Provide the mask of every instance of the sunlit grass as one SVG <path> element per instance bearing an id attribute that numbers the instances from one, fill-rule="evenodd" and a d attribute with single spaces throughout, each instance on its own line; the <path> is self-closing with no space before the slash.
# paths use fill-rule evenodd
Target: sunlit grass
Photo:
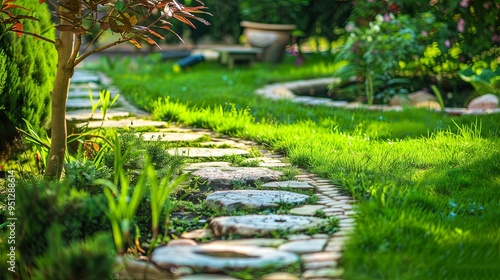
<path id="1" fill-rule="evenodd" d="M 256 89 L 270 82 L 328 76 L 335 70 L 328 57 L 311 58 L 300 68 L 293 67 L 293 58 L 281 65 L 256 65 L 231 71 L 216 64 L 198 65 L 188 72 L 172 73 L 172 63 L 124 63 L 118 72 L 109 72 L 124 95 L 139 106 L 148 108 L 157 119 L 181 122 L 193 126 L 210 128 L 220 132 L 264 143 L 273 149 L 287 155 L 291 163 L 305 168 L 343 187 L 359 200 L 356 230 L 346 249 L 342 263 L 346 270 L 345 279 L 493 279 L 500 274 L 500 128 L 500 115 L 450 117 L 420 109 L 408 109 L 402 112 L 375 112 L 364 110 L 347 110 L 299 105 L 289 101 L 269 101 L 253 94 Z"/>

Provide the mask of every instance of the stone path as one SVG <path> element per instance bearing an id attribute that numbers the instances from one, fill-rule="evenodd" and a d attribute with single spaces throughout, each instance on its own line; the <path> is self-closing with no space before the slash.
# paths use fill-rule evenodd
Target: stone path
<path id="1" fill-rule="evenodd" d="M 258 270 L 262 267 L 286 267 L 296 264 L 300 267 L 300 275 L 281 272 L 270 273 L 259 278 L 263 280 L 328 279 L 342 279 L 343 271 L 340 265 L 343 246 L 355 226 L 354 199 L 329 181 L 300 169 L 293 180 L 283 180 L 283 172 L 279 169 L 290 165 L 285 157 L 263 148 L 250 141 L 219 135 L 208 130 L 172 126 L 168 123 L 148 120 L 148 113 L 132 106 L 122 97 L 117 98 L 118 107 L 111 108 L 103 121 L 99 112 L 91 116 L 91 104 L 85 95 L 90 87 L 96 103 L 100 86 L 110 89 L 112 98 L 117 94 L 117 90 L 109 85 L 109 81 L 103 76 L 78 70 L 73 78 L 68 101 L 68 120 L 74 123 L 76 128 L 85 125 L 89 127 L 155 127 L 158 131 L 145 133 L 141 135 L 147 142 L 156 140 L 184 142 L 195 141 L 202 147 L 189 147 L 173 149 L 168 152 L 195 158 L 209 158 L 215 161 L 194 163 L 184 169 L 205 183 L 209 193 L 206 205 L 220 209 L 222 214 L 238 209 L 274 209 L 284 207 L 289 210 L 282 214 L 257 214 L 238 216 L 222 216 L 211 219 L 209 228 L 203 228 L 183 234 L 180 239 L 173 240 L 165 246 L 157 248 L 150 257 L 150 262 L 131 261 L 126 264 L 127 269 L 118 273 L 119 279 L 179 279 L 183 280 L 208 279 L 226 280 L 237 279 L 223 274 L 229 270 L 247 268 Z M 244 156 L 260 165 L 253 167 L 234 167 L 222 159 L 235 155 Z M 332 234 L 322 232 L 319 228 L 329 223 L 331 217 L 338 219 L 338 230 Z M 317 199 L 312 203 L 306 204 L 310 199 L 303 191 L 313 191 Z M 252 159 L 250 151 L 258 149 L 262 155 Z M 305 234 L 303 229 L 318 228 L 315 233 Z M 273 238 L 275 232 L 285 232 L 288 234 Z M 232 235 L 241 236 L 237 239 L 225 240 Z M 201 241 L 206 238 L 215 240 L 209 243 Z M 240 187 L 234 191 L 234 186 Z"/>

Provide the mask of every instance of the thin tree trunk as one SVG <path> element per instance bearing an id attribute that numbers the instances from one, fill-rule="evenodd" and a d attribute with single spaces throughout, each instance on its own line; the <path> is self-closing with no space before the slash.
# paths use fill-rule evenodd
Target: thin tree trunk
<path id="1" fill-rule="evenodd" d="M 67 146 L 66 111 L 66 104 L 69 88 L 70 80 L 74 72 L 74 59 L 72 55 L 74 51 L 74 35 L 72 32 L 62 31 L 56 42 L 56 47 L 58 55 L 58 62 L 56 76 L 53 89 L 51 93 L 52 102 L 51 129 L 51 144 L 49 156 L 45 173 L 45 178 L 52 180 L 59 180 L 62 174 Z"/>

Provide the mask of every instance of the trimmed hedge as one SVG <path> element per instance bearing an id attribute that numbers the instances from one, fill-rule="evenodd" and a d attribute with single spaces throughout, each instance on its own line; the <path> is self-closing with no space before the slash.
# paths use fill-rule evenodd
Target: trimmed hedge
<path id="1" fill-rule="evenodd" d="M 53 45 L 44 41 L 25 35 L 19 37 L 13 32 L 5 32 L 5 28 L 0 25 L 0 138 L 0 157 L 7 158 L 11 153 L 15 143 L 19 139 L 19 135 L 15 128 L 26 128 L 24 119 L 31 123 L 38 132 L 42 131 L 48 123 L 50 116 L 50 93 L 54 81 L 57 61 L 57 54 Z M 38 1 L 28 0 L 18 0 L 16 4 L 28 8 L 31 15 L 37 17 L 40 21 L 23 21 L 23 30 L 39 34 L 43 33 L 43 36 L 54 39 L 55 33 L 48 8 L 46 4 L 40 5 Z M 18 9 L 14 12 L 26 13 L 23 9 Z"/>

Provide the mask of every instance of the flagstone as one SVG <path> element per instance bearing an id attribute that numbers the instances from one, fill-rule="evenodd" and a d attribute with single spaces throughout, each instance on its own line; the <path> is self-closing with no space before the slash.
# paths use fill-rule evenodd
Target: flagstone
<path id="1" fill-rule="evenodd" d="M 207 244 L 228 245 L 226 246 L 241 245 L 253 246 L 264 247 L 277 247 L 286 242 L 286 240 L 285 239 L 273 238 L 247 238 L 249 239 L 245 239 L 223 240 L 216 240 L 209 243 Z"/>
<path id="2" fill-rule="evenodd" d="M 327 241 L 326 237 L 322 239 L 317 239 L 297 240 L 291 241 L 283 244 L 278 247 L 279 250 L 281 250 L 293 252 L 299 254 L 313 253 L 322 251 L 325 246 L 327 242 Z"/>
<path id="3" fill-rule="evenodd" d="M 234 246 L 203 244 L 205 245 L 189 246 L 160 247 L 154 250 L 151 257 L 151 261 L 161 268 L 168 269 L 172 267 L 187 266 L 197 269 L 211 271 L 218 271 L 226 269 L 237 269 L 267 267 L 282 267 L 290 265 L 299 261 L 299 257 L 293 253 L 266 247 L 248 246 Z"/>
<path id="4" fill-rule="evenodd" d="M 271 182 L 263 184 L 262 187 L 275 188 L 283 188 L 302 189 L 314 189 L 314 187 L 306 182 L 294 181 L 277 181 L 275 182 Z"/>
<path id="5" fill-rule="evenodd" d="M 317 212 L 325 208 L 325 206 L 323 205 L 302 205 L 304 206 L 297 207 L 290 210 L 290 213 L 296 215 L 312 216 L 316 215 Z"/>
<path id="6" fill-rule="evenodd" d="M 222 210 L 233 211 L 246 208 L 255 209 L 274 208 L 284 204 L 297 204 L 304 203 L 309 197 L 308 195 L 285 191 L 254 190 L 230 190 L 226 191 L 217 191 L 210 194 L 206 199 L 206 204 L 210 207 Z"/>
<path id="7" fill-rule="evenodd" d="M 171 154 L 178 154 L 183 155 L 188 157 L 199 158 L 206 158 L 219 157 L 235 155 L 247 155 L 250 153 L 247 151 L 242 149 L 228 148 L 201 148 L 190 147 L 186 148 L 182 148 L 170 149 L 167 151 Z"/>
<path id="8" fill-rule="evenodd" d="M 206 185 L 215 189 L 226 188 L 232 186 L 236 182 L 249 185 L 254 185 L 256 181 L 262 182 L 266 182 L 279 179 L 283 172 L 261 167 L 206 167 L 197 170 L 192 173 L 192 176 L 196 176 L 202 181 L 206 181 Z"/>
<path id="9" fill-rule="evenodd" d="M 270 214 L 268 215 L 254 215 L 232 216 L 224 216 L 215 218 L 210 222 L 210 226 L 215 236 L 226 236 L 230 234 L 237 234 L 243 236 L 268 235 L 272 232 L 280 230 L 290 232 L 302 231 L 307 229 L 319 227 L 325 224 L 328 221 L 322 218 L 299 216 Z"/>
<path id="10" fill-rule="evenodd" d="M 164 141 L 174 142 L 187 141 L 194 141 L 199 140 L 202 136 L 203 138 L 204 134 L 194 133 L 189 133 L 167 132 L 146 132 L 140 134 L 145 141 L 159 141 L 157 140 Z"/>
<path id="11" fill-rule="evenodd" d="M 128 127 L 132 128 L 143 127 L 164 127 L 170 125 L 166 122 L 160 121 L 156 121 L 141 119 L 121 119 L 119 120 L 105 120 L 102 124 L 102 121 L 92 121 L 88 122 L 88 129 L 89 128 L 97 128 L 102 126 L 104 128 L 119 128 Z M 87 124 L 87 123 L 77 125 L 77 127 L 81 127 Z"/>

